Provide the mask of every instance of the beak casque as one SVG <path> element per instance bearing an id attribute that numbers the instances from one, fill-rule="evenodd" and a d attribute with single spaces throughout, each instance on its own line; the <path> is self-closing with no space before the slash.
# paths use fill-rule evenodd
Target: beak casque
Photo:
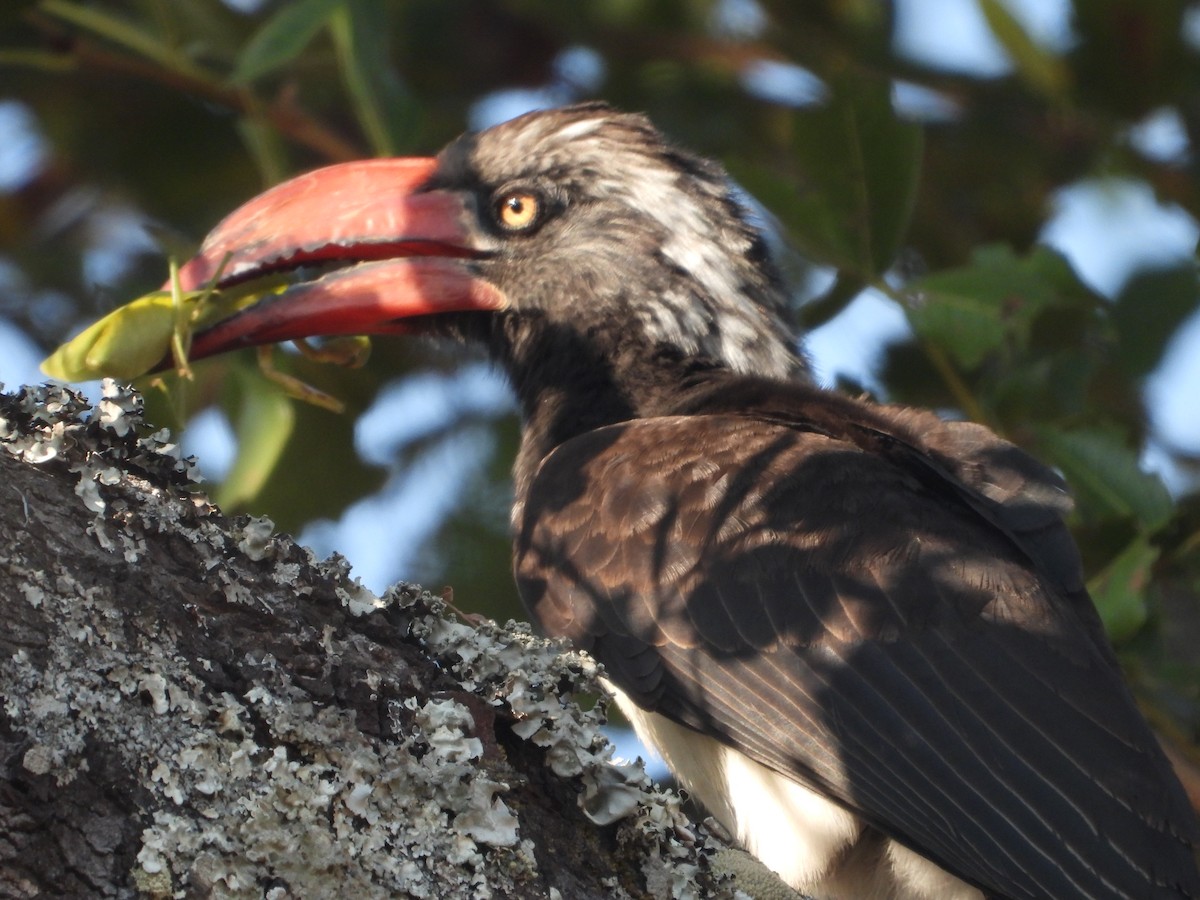
<path id="1" fill-rule="evenodd" d="M 401 332 L 413 329 L 403 321 L 435 313 L 498 310 L 508 305 L 504 293 L 473 271 L 470 259 L 481 255 L 471 247 L 464 204 L 454 193 L 423 189 L 437 166 L 434 159 L 382 159 L 341 164 L 313 171 L 273 187 L 232 212 L 207 237 L 198 254 L 179 270 L 180 289 L 194 292 L 215 284 L 218 289 L 291 274 L 297 280 L 283 291 L 265 293 L 261 299 L 194 335 L 190 356 L 197 359 L 238 348 L 315 336 Z"/>

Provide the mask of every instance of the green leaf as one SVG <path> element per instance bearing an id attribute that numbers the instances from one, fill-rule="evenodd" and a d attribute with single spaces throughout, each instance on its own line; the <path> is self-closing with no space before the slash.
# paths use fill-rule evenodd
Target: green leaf
<path id="1" fill-rule="evenodd" d="M 1018 257 L 1005 245 L 989 245 L 976 249 L 969 265 L 932 274 L 912 281 L 906 290 L 909 320 L 918 334 L 947 353 L 964 369 L 975 369 L 988 355 L 1010 341 L 1019 352 L 1027 348 L 1033 323 L 1048 309 L 1058 307 L 1091 309 L 1099 300 L 1081 283 L 1067 262 L 1056 251 L 1037 246 L 1026 257 Z"/>
<path id="2" fill-rule="evenodd" d="M 1001 0 L 978 0 L 980 9 L 994 35 L 1008 54 L 1022 79 L 1035 90 L 1050 97 L 1061 98 L 1065 96 L 1068 83 L 1068 70 L 1061 59 L 1037 44 Z"/>
<path id="3" fill-rule="evenodd" d="M 287 154 L 279 132 L 255 109 L 251 114 L 243 116 L 238 122 L 238 131 L 242 138 L 262 177 L 263 183 L 269 185 L 278 184 L 287 178 Z"/>
<path id="4" fill-rule="evenodd" d="M 381 4 L 359 0 L 346 0 L 345 4 L 331 22 L 333 36 L 343 80 L 355 109 L 356 117 L 377 156 L 396 156 L 412 133 L 415 107 L 390 58 L 389 29 L 385 8 Z"/>
<path id="5" fill-rule="evenodd" d="M 934 273 L 913 281 L 909 287 L 916 292 L 926 291 L 971 296 L 1021 321 L 1029 321 L 1047 307 L 1066 303 L 1072 306 L 1082 299 L 1091 305 L 1095 298 L 1080 281 L 1064 258 L 1055 251 L 1043 246 L 1035 247 L 1027 256 L 1019 257 L 1007 245 L 993 244 L 975 248 L 969 265 Z"/>
<path id="6" fill-rule="evenodd" d="M 63 53 L 55 51 L 49 51 L 18 49 L 0 49 L 0 67 L 26 68 L 56 74 L 73 72 L 76 68 L 76 61 Z"/>
<path id="7" fill-rule="evenodd" d="M 1113 433 L 1096 429 L 1068 431 L 1049 426 L 1036 428 L 1041 450 L 1050 461 L 1061 469 L 1071 486 L 1086 519 L 1133 518 L 1147 534 L 1165 525 L 1172 516 L 1172 499 L 1158 477 L 1144 472 L 1139 468 L 1135 450 L 1127 446 Z"/>
<path id="8" fill-rule="evenodd" d="M 296 417 L 292 401 L 255 370 L 240 366 L 235 369 L 241 401 L 235 432 L 237 436 L 237 456 L 227 476 L 216 490 L 214 499 L 219 506 L 227 510 L 243 507 L 258 496 L 274 471 L 293 433 Z"/>
<path id="9" fill-rule="evenodd" d="M 829 263 L 865 281 L 873 281 L 889 268 L 907 232 L 916 196 L 923 148 L 923 133 L 917 125 L 899 119 L 892 108 L 889 84 L 878 79 L 846 79 L 833 83 L 829 102 L 814 110 L 798 113 L 790 146 L 795 175 L 784 177 L 767 172 L 757 165 L 730 163 L 735 175 L 753 194 L 782 199 L 778 212 L 800 246 L 816 260 Z"/>
<path id="10" fill-rule="evenodd" d="M 238 425 L 240 445 L 251 438 L 261 441 L 258 451 L 239 449 L 239 461 L 246 456 L 244 485 L 229 488 L 229 498 L 241 508 L 267 515 L 283 530 L 296 531 L 315 519 L 337 517 L 348 505 L 380 489 L 386 475 L 379 467 L 363 462 L 355 447 L 355 426 L 357 418 L 370 404 L 380 384 L 371 365 L 357 371 L 316 362 L 296 354 L 278 352 L 274 361 L 279 369 L 344 401 L 346 413 L 340 414 L 289 398 L 252 363 L 241 362 L 236 382 L 232 379 L 221 405 Z M 269 419 L 278 416 L 280 424 L 256 426 L 250 419 L 257 414 Z M 217 494 L 222 507 L 230 512 L 225 493 Z M 271 431 L 271 427 L 281 429 L 279 448 Z M 247 438 L 241 437 L 242 421 L 246 420 Z M 237 465 L 229 480 L 234 481 Z"/>
<path id="11" fill-rule="evenodd" d="M 1117 642 L 1129 639 L 1143 626 L 1147 618 L 1146 592 L 1151 579 L 1151 570 L 1160 555 L 1159 549 L 1151 545 L 1147 536 L 1143 535 L 1135 539 L 1096 576 L 1089 581 L 1088 588 L 1110 637 Z"/>
<path id="12" fill-rule="evenodd" d="M 1004 341 L 1004 331 L 999 308 L 988 300 L 980 297 L 940 290 L 921 291 L 919 301 L 908 308 L 908 318 L 916 333 L 924 339 L 932 342 L 950 355 L 961 368 L 968 370 L 978 367 L 987 355 L 997 349 Z"/>
<path id="13" fill-rule="evenodd" d="M 1190 261 L 1175 268 L 1138 271 L 1123 287 L 1113 306 L 1112 315 L 1118 340 L 1118 351 L 1121 365 L 1132 376 L 1144 376 L 1157 366 L 1171 337 L 1183 321 L 1200 307 L 1200 285 L 1195 264 Z"/>
<path id="14" fill-rule="evenodd" d="M 342 0 L 299 0 L 285 4 L 260 27 L 241 52 L 231 82 L 245 84 L 290 62 L 299 55 L 318 32 L 342 5 Z"/>

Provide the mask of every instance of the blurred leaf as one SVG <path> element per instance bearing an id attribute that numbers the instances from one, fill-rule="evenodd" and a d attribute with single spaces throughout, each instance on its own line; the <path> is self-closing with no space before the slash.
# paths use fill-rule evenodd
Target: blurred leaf
<path id="1" fill-rule="evenodd" d="M 1172 565 L 1183 571 L 1190 571 L 1195 579 L 1193 587 L 1200 595 L 1200 491 L 1194 491 L 1179 500 L 1175 514 L 1170 525 L 1158 539 Z M 1200 458 L 1193 461 L 1191 476 L 1194 484 L 1200 473 Z M 1200 613 L 1200 604 L 1197 604 L 1197 612 Z"/>
<path id="2" fill-rule="evenodd" d="M 905 293 L 913 298 L 908 307 L 909 320 L 918 334 L 952 356 L 966 370 L 977 368 L 987 355 L 1011 340 L 1018 351 L 1027 348 L 1035 321 L 1050 307 L 1091 307 L 1097 302 L 1059 253 L 1040 245 L 1023 258 L 1001 244 L 976 248 L 969 265 L 932 274 L 911 282 Z"/>
<path id="3" fill-rule="evenodd" d="M 845 79 L 833 84 L 829 101 L 814 110 L 799 112 L 788 150 L 797 178 L 784 178 L 745 163 L 730 163 L 737 178 L 761 199 L 779 199 L 778 212 L 796 240 L 818 261 L 830 263 L 868 282 L 876 279 L 889 267 L 906 235 L 920 174 L 923 139 L 920 126 L 898 119 L 892 107 L 889 83 L 874 79 Z"/>
<path id="4" fill-rule="evenodd" d="M 38 0 L 8 0 L 0 10 L 0 26 L 4 26 L 10 23 L 15 23 L 17 19 L 33 8 L 36 4 Z"/>
<path id="5" fill-rule="evenodd" d="M 40 70 L 50 73 L 64 73 L 72 71 L 75 67 L 75 61 L 61 53 L 52 51 L 1 49 L 0 54 L 0 66 L 7 67 L 21 67 Z"/>
<path id="6" fill-rule="evenodd" d="M 232 370 L 239 381 L 240 406 L 235 427 L 237 442 L 237 454 L 230 470 L 215 492 L 215 502 L 225 510 L 241 509 L 258 497 L 273 472 L 292 436 L 296 418 L 293 403 L 287 396 L 266 382 L 261 374 L 245 366 L 238 366 Z"/>
<path id="7" fill-rule="evenodd" d="M 463 609 L 481 613 L 500 620 L 526 616 L 514 583 L 510 579 L 498 580 L 495 574 L 511 568 L 512 548 L 507 526 L 512 502 L 510 471 L 520 438 L 519 421 L 515 415 L 508 415 L 491 422 L 490 436 L 498 442 L 490 456 L 485 470 L 477 473 L 459 503 L 430 542 L 434 557 L 441 564 L 436 576 L 454 585 L 456 603 Z"/>
<path id="8" fill-rule="evenodd" d="M 242 395 L 252 392 L 270 395 L 268 414 L 283 416 L 274 405 L 286 405 L 293 424 L 288 425 L 291 435 L 279 454 L 271 444 L 270 434 L 263 437 L 264 447 L 273 453 L 254 468 L 259 480 L 252 501 L 248 494 L 237 508 L 266 512 L 282 530 L 295 531 L 314 519 L 338 516 L 352 503 L 379 489 L 385 478 L 380 468 L 362 462 L 355 445 L 355 422 L 370 402 L 378 385 L 367 369 L 351 370 L 310 361 L 288 352 L 277 353 L 277 366 L 345 402 L 347 413 L 335 414 L 312 405 L 291 400 L 262 376 L 257 367 L 244 365 L 238 381 L 239 388 L 224 406 L 239 420 L 253 413 L 244 409 Z"/>
<path id="9" fill-rule="evenodd" d="M 1147 618 L 1146 592 L 1151 580 L 1151 570 L 1160 553 L 1158 548 L 1151 545 L 1146 535 L 1141 535 L 1132 542 L 1097 575 L 1088 582 L 1088 589 L 1095 603 L 1110 637 L 1119 643 L 1129 639 L 1144 625 Z"/>
<path id="10" fill-rule="evenodd" d="M 1113 306 L 1112 316 L 1118 338 L 1118 351 L 1121 364 L 1131 376 L 1140 377 L 1146 375 L 1157 366 L 1171 337 L 1186 318 L 1200 308 L 1200 285 L 1195 264 L 1187 262 L 1174 268 L 1138 271 L 1123 287 Z"/>
<path id="11" fill-rule="evenodd" d="M 1194 53 L 1185 37 L 1188 32 L 1184 18 L 1192 5 L 1181 0 L 1150 2 L 1142 0 L 1078 0 L 1072 4 L 1072 25 L 1076 39 L 1070 54 L 1077 87 L 1084 96 L 1102 105 L 1106 115 L 1139 118 L 1171 99 L 1172 94 L 1188 96 L 1194 82 Z"/>
<path id="12" fill-rule="evenodd" d="M 1010 57 L 1022 79 L 1034 89 L 1052 98 L 1061 99 L 1065 95 L 1068 81 L 1068 71 L 1062 60 L 1033 41 L 1024 27 L 1013 15 L 1002 0 L 978 0 L 979 6 L 992 32 Z"/>
<path id="13" fill-rule="evenodd" d="M 113 15 L 94 5 L 84 5 L 66 0 L 43 0 L 39 5 L 40 10 L 72 24 L 108 41 L 128 49 L 169 69 L 200 79 L 206 78 L 206 73 L 194 64 L 180 51 L 166 42 L 159 36 L 121 17 Z"/>
<path id="14" fill-rule="evenodd" d="M 240 53 L 231 81 L 238 84 L 246 84 L 294 60 L 305 48 L 317 33 L 343 5 L 343 0 L 299 0 L 284 5 L 264 23 Z"/>
<path id="15" fill-rule="evenodd" d="M 254 160 L 261 175 L 264 186 L 275 185 L 288 177 L 287 156 L 279 134 L 261 115 L 246 115 L 238 122 L 238 130 L 249 153 Z"/>
<path id="16" fill-rule="evenodd" d="M 234 66 L 240 48 L 244 45 L 247 28 L 252 22 L 245 14 L 235 9 L 235 4 L 210 0 L 173 0 L 167 5 L 158 0 L 141 0 L 141 6 L 149 16 L 153 16 L 171 36 L 173 43 L 187 47 L 195 57 L 217 64 L 213 67 L 226 73 Z"/>
<path id="17" fill-rule="evenodd" d="M 1096 298 L 1080 280 L 1063 256 L 1056 251 L 1043 245 L 1034 246 L 1025 256 L 1017 256 L 1010 246 L 999 244 L 990 244 L 978 247 L 973 251 L 969 265 L 936 273 L 914 281 L 912 286 L 918 290 L 942 290 L 979 297 L 995 307 L 1007 307 L 1009 314 L 1024 321 L 1031 320 L 1047 307 L 1054 305 L 1078 305 L 1081 301 L 1090 306 Z"/>
<path id="18" fill-rule="evenodd" d="M 219 358 L 202 361 L 192 366 L 193 378 L 180 377 L 175 371 L 167 371 L 134 383 L 142 391 L 145 403 L 146 421 L 167 427 L 180 433 L 196 414 L 212 404 L 224 389 L 229 378 L 230 358 Z"/>
<path id="19" fill-rule="evenodd" d="M 990 299 L 945 289 L 932 288 L 920 291 L 920 303 L 909 306 L 908 317 L 916 333 L 951 355 L 962 369 L 974 369 L 983 361 L 984 357 L 1002 344 L 1005 336 L 1000 307 Z"/>
<path id="20" fill-rule="evenodd" d="M 479 510 L 476 493 L 470 493 L 466 503 L 448 515 L 422 555 L 421 564 L 437 561 L 437 573 L 426 571 L 419 573 L 422 580 L 432 580 L 431 589 L 444 582 L 452 585 L 460 608 L 501 620 L 526 617 L 514 581 L 497 579 L 496 574 L 511 567 L 512 547 L 501 524 L 507 519 L 507 510 L 500 516 L 493 515 L 491 510 Z M 471 489 L 483 486 L 482 479 L 473 479 Z"/>
<path id="21" fill-rule="evenodd" d="M 1077 498 L 1081 512 L 1087 518 L 1101 519 L 1131 517 L 1148 533 L 1163 526 L 1172 516 L 1172 500 L 1159 478 L 1139 469 L 1136 453 L 1112 433 L 1096 429 L 1067 431 L 1053 426 L 1041 426 L 1036 429 L 1040 448 L 1050 461 L 1062 470 Z"/>
<path id="22" fill-rule="evenodd" d="M 388 36 L 389 27 L 385 6 L 366 0 L 346 0 L 345 4 L 331 22 L 340 67 L 359 122 L 377 156 L 394 156 L 405 146 L 413 128 L 413 103 L 398 75 L 390 57 Z"/>

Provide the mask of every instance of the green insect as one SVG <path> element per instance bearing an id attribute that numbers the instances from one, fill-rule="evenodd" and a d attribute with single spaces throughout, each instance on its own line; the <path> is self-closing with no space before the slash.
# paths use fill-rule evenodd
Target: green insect
<path id="1" fill-rule="evenodd" d="M 84 381 L 107 377 L 129 380 L 146 375 L 169 358 L 180 377 L 191 378 L 188 353 L 193 333 L 272 293 L 279 293 L 287 287 L 286 281 L 263 289 L 261 281 L 254 292 L 220 292 L 213 286 L 197 291 L 180 291 L 177 263 L 170 261 L 170 290 L 154 291 L 116 309 L 61 346 L 41 363 L 41 370 L 50 377 L 64 381 Z M 328 340 L 318 348 L 300 340 L 294 343 L 307 358 L 353 367 L 363 366 L 370 352 L 370 339 L 359 335 Z M 344 406 L 335 398 L 274 367 L 270 348 L 261 348 L 257 359 L 264 375 L 293 397 L 338 413 Z M 219 269 L 213 283 L 221 277 Z"/>
<path id="2" fill-rule="evenodd" d="M 58 348 L 42 362 L 41 369 L 47 376 L 64 381 L 83 381 L 106 377 L 130 379 L 144 375 L 161 362 L 171 349 L 186 344 L 186 332 L 181 332 L 179 308 L 183 310 L 184 322 L 199 303 L 204 292 L 190 292 L 176 299 L 171 292 L 159 291 L 148 294 L 113 311 Z"/>
<path id="3" fill-rule="evenodd" d="M 177 369 L 183 374 L 191 375 L 187 363 L 187 352 L 193 330 L 200 324 L 218 319 L 230 311 L 213 285 L 200 291 L 182 292 L 179 287 L 177 263 L 170 260 L 170 290 L 152 292 L 118 308 L 91 325 L 74 338 L 59 346 L 41 365 L 42 371 L 50 377 L 66 381 L 82 381 L 105 377 L 131 379 L 140 377 L 160 365 L 169 352 Z"/>

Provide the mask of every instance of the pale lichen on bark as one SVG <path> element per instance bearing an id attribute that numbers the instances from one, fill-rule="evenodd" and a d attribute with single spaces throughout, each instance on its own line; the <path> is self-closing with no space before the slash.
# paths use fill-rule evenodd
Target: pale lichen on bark
<path id="1" fill-rule="evenodd" d="M 687 822 L 676 794 L 657 789 L 639 766 L 615 766 L 602 733 L 603 703 L 582 709 L 576 695 L 596 691 L 596 666 L 585 656 L 534 636 L 524 625 L 468 624 L 449 618 L 443 601 L 405 584 L 378 598 L 350 577 L 343 560 L 320 561 L 260 519 L 227 520 L 191 485 L 192 467 L 164 431 L 145 436 L 137 395 L 109 383 L 96 409 L 62 388 L 33 388 L 0 397 L 0 471 L 14 474 L 0 494 L 0 595 L 11 626 L 0 639 L 4 766 L 0 807 L 10 838 L 0 844 L 0 893 L 129 896 L 695 897 L 735 895 L 708 865 L 716 841 Z"/>

